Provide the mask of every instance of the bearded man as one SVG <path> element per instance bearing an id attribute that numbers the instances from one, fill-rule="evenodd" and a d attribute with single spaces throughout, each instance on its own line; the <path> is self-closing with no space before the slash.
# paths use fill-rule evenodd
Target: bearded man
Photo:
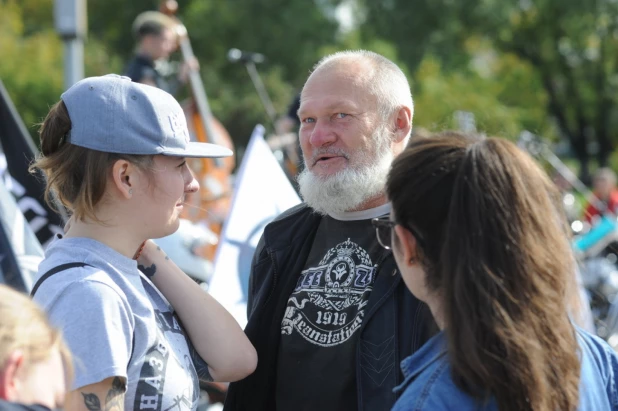
<path id="1" fill-rule="evenodd" d="M 390 410 L 396 400 L 393 388 L 403 382 L 399 362 L 419 349 L 435 330 L 429 309 L 408 292 L 399 274 L 391 252 L 378 245 L 372 219 L 387 216 L 391 209 L 384 188 L 391 161 L 404 149 L 411 132 L 413 102 L 406 76 L 393 62 L 373 52 L 355 51 L 338 53 L 324 58 L 317 64 L 302 90 L 298 114 L 301 124 L 299 134 L 305 168 L 298 179 L 304 203 L 285 212 L 266 227 L 253 259 L 249 289 L 247 334 L 258 352 L 258 365 L 254 374 L 230 386 L 224 410 L 314 411 Z"/>

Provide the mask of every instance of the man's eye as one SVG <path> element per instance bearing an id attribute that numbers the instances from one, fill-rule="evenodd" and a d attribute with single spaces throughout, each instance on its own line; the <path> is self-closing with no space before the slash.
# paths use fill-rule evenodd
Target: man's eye
<path id="1" fill-rule="evenodd" d="M 314 123 L 315 121 L 315 119 L 313 118 L 306 118 L 301 121 L 304 123 Z"/>
<path id="2" fill-rule="evenodd" d="M 336 118 L 340 118 L 338 119 L 344 118 L 348 116 L 348 114 L 344 113 L 337 113 L 336 116 Z"/>
<path id="3" fill-rule="evenodd" d="M 181 168 L 185 166 L 186 164 L 186 160 L 184 161 L 179 165 L 178 164 L 178 168 Z"/>

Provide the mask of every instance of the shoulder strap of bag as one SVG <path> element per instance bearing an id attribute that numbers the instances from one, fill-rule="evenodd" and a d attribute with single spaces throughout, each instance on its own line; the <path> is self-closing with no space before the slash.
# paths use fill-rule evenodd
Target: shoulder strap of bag
<path id="1" fill-rule="evenodd" d="M 38 289 L 45 280 L 55 274 L 72 268 L 88 266 L 92 267 L 91 265 L 84 263 L 77 262 L 73 262 L 60 265 L 51 269 L 41 276 L 34 286 L 30 294 L 31 297 L 33 297 Z M 132 345 L 129 359 L 128 364 L 130 364 L 132 359 L 134 350 L 135 342 L 135 333 L 134 331 L 132 341 Z"/>
<path id="2" fill-rule="evenodd" d="M 42 276 L 39 279 L 35 284 L 30 294 L 31 297 L 33 297 L 38 289 L 45 280 L 55 274 L 59 272 L 64 271 L 71 268 L 79 267 L 90 266 L 89 264 L 78 262 L 69 263 L 63 264 L 53 268 L 48 271 Z"/>

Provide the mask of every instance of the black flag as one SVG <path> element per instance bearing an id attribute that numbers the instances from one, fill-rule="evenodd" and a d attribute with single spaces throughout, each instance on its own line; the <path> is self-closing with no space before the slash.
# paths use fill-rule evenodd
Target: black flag
<path id="1" fill-rule="evenodd" d="M 19 263 L 15 254 L 12 248 L 12 244 L 3 226 L 0 223 L 0 283 L 8 285 L 22 292 L 28 292 L 29 290 L 26 285 L 24 275 L 21 271 Z"/>
<path id="2" fill-rule="evenodd" d="M 64 225 L 64 217 L 51 209 L 44 200 L 44 180 L 42 176 L 36 177 L 29 173 L 28 168 L 38 152 L 32 140 L 14 106 L 1 80 L 0 81 L 0 145 L 5 155 L 6 162 L 0 156 L 0 176 L 9 190 L 15 197 L 21 211 L 24 215 L 40 243 L 45 247 L 56 233 L 61 233 Z"/>
<path id="3" fill-rule="evenodd" d="M 43 260 L 44 254 L 41 245 L 27 223 L 17 204 L 14 197 L 6 188 L 0 179 L 0 282 L 25 293 L 29 293 L 37 273 L 39 264 Z"/>

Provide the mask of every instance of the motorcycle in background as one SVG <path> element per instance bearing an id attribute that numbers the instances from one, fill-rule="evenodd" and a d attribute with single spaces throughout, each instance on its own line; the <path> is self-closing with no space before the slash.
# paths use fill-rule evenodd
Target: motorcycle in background
<path id="1" fill-rule="evenodd" d="M 562 204 L 573 234 L 572 244 L 574 255 L 578 263 L 578 277 L 583 303 L 588 303 L 590 310 L 581 316 L 590 318 L 590 331 L 607 341 L 618 352 L 618 219 L 577 177 L 539 137 L 525 130 L 520 136 L 518 146 L 541 160 L 548 162 L 554 169 L 559 177 L 568 184 L 573 191 L 566 190 L 562 186 Z M 576 201 L 576 193 L 580 194 L 588 201 L 594 203 L 598 210 L 606 210 L 605 214 L 591 224 L 580 219 L 581 213 Z"/>
<path id="2" fill-rule="evenodd" d="M 615 216 L 605 215 L 585 231 L 575 235 L 573 242 L 573 249 L 579 262 L 581 281 L 587 292 L 591 311 L 597 335 L 607 341 L 614 349 L 618 351 L 618 221 Z"/>

